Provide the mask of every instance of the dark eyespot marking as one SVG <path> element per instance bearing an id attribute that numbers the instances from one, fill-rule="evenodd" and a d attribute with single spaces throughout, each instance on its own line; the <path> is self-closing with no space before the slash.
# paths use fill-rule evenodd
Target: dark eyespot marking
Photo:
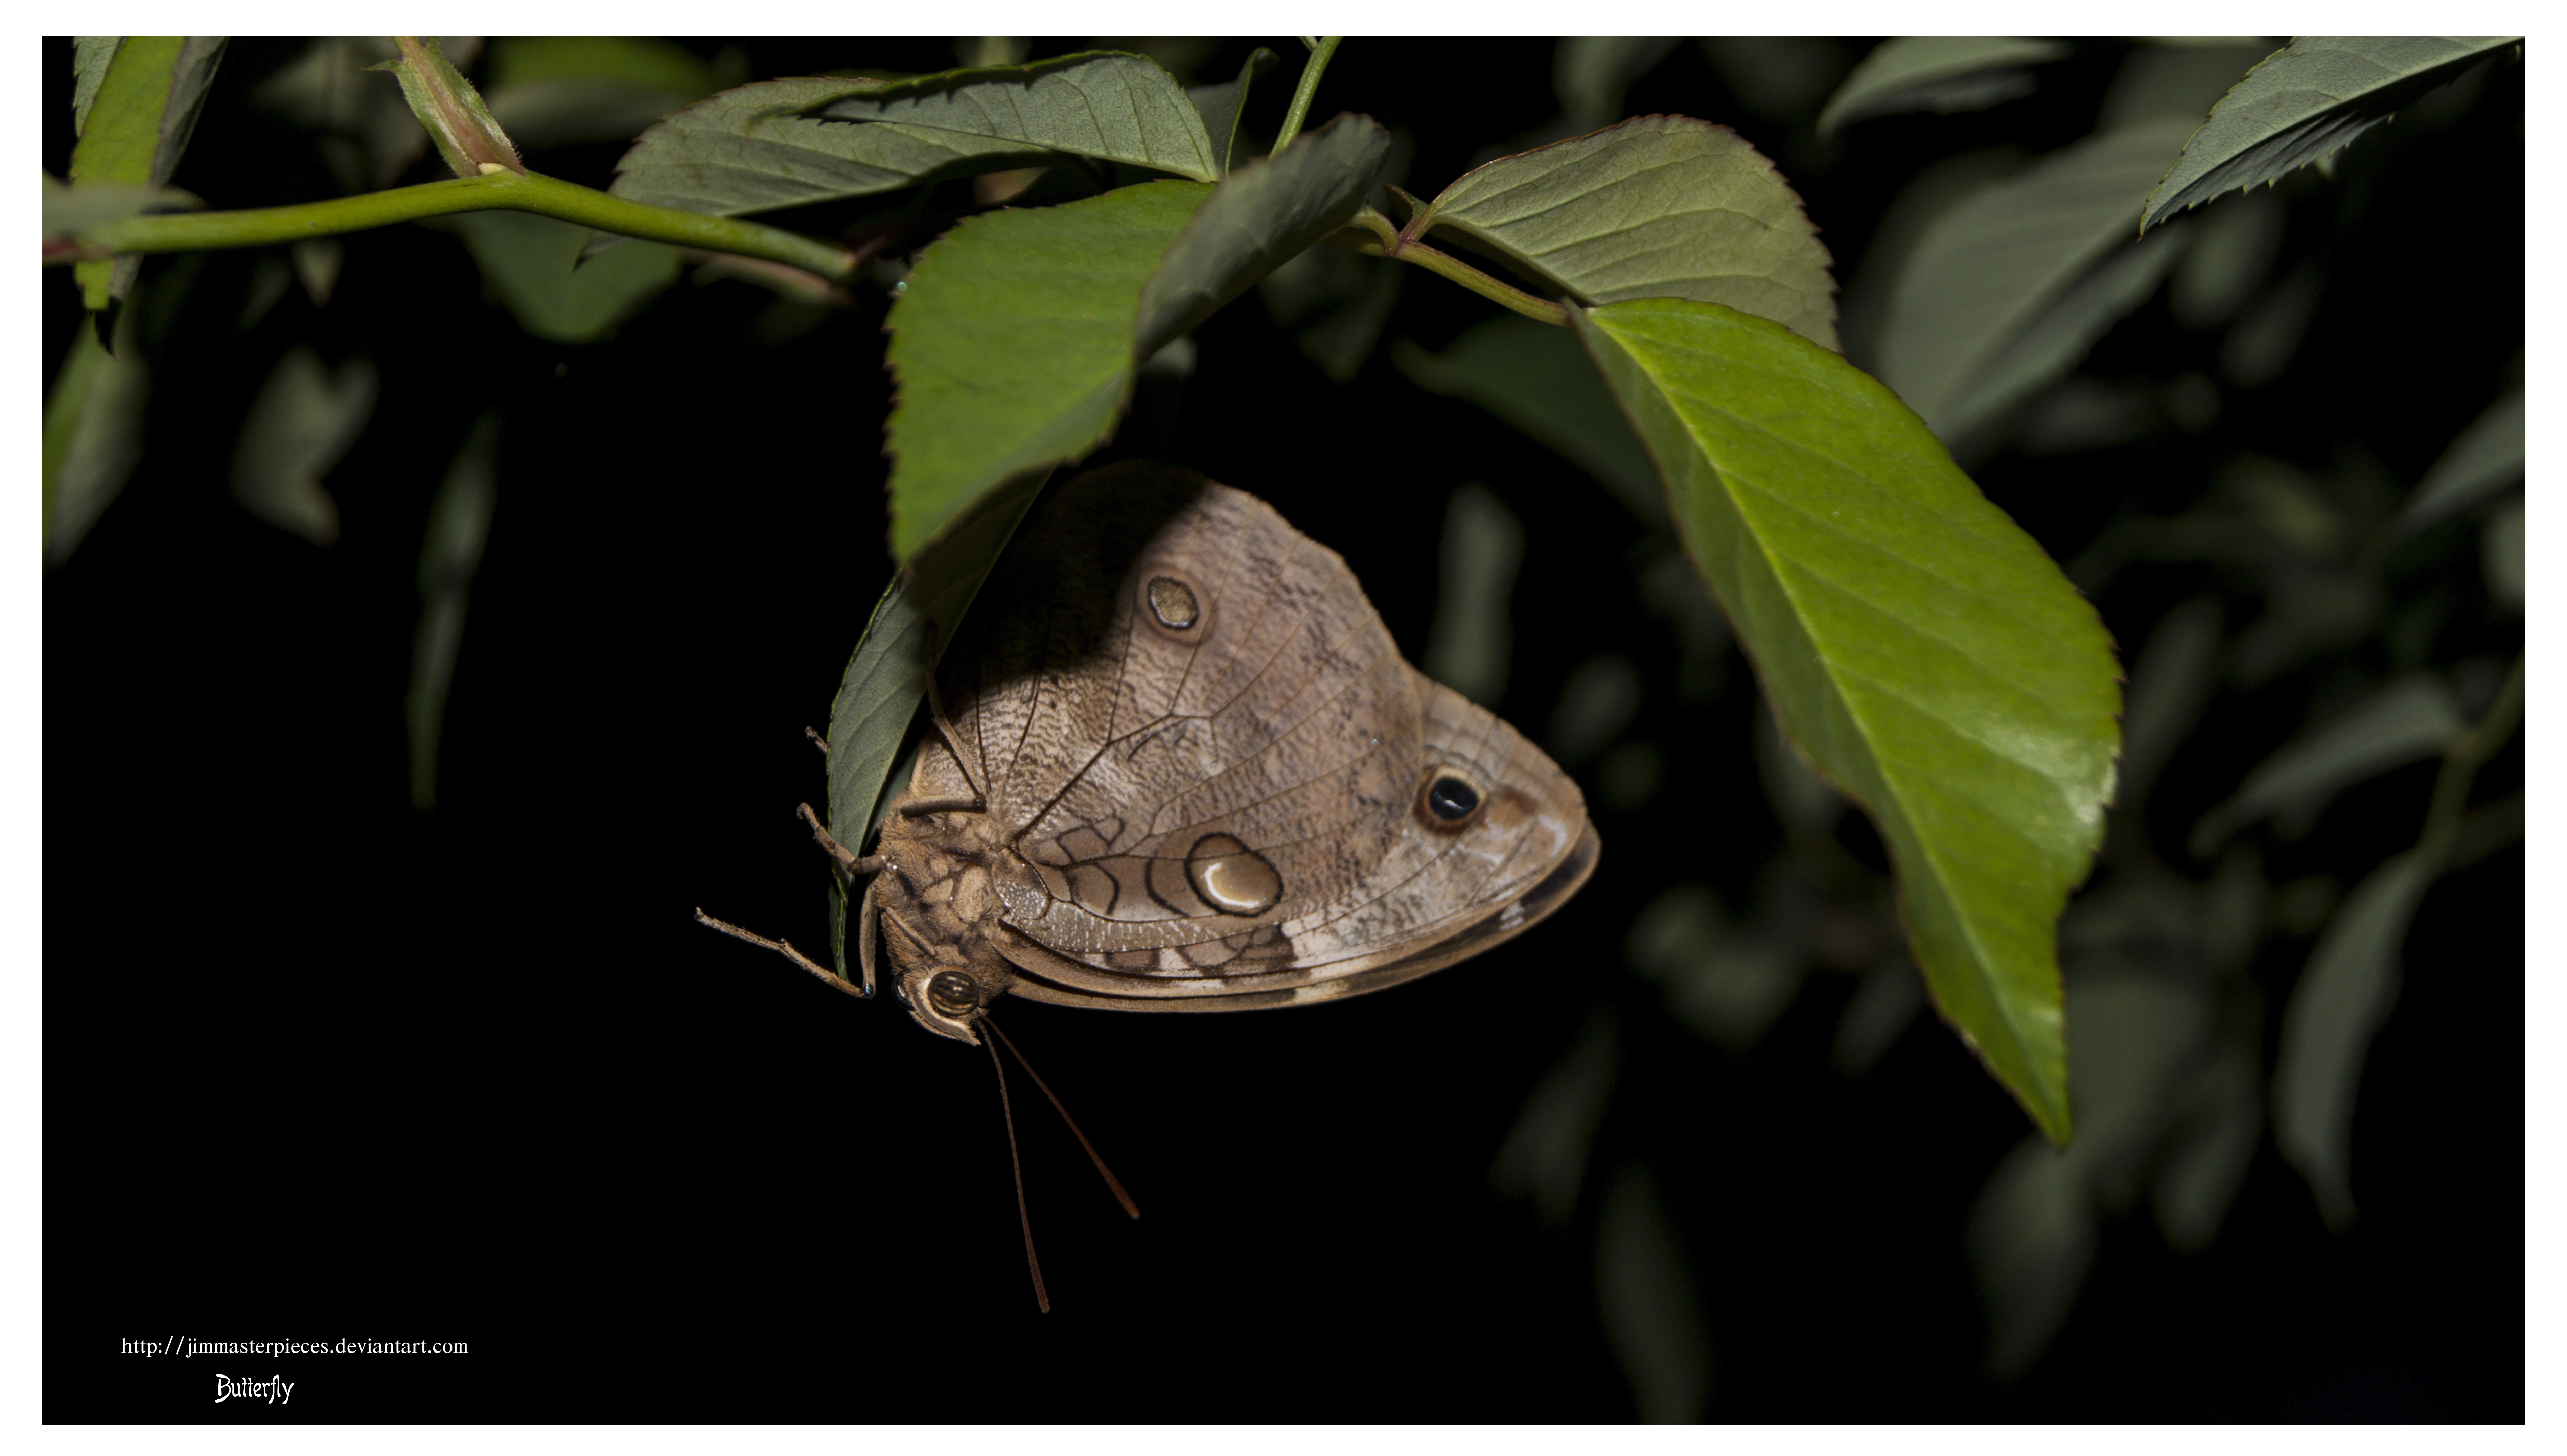
<path id="1" fill-rule="evenodd" d="M 1418 806 L 1419 817 L 1430 828 L 1450 832 L 1465 828 L 1479 816 L 1485 796 L 1472 780 L 1455 769 L 1444 767 L 1431 771 L 1420 791 Z"/>
<path id="2" fill-rule="evenodd" d="M 960 1018 L 979 1011 L 978 987 L 972 978 L 959 972 L 947 971 L 934 976 L 928 984 L 928 998 L 933 1011 L 951 1018 Z"/>

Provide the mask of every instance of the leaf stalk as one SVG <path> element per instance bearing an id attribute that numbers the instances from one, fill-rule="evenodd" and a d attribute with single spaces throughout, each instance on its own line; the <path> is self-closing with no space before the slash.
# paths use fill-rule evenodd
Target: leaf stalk
<path id="1" fill-rule="evenodd" d="M 1375 208 L 1365 207 L 1358 212 L 1353 222 L 1375 233 L 1377 240 L 1353 241 L 1343 232 L 1327 241 L 1356 252 L 1411 263 L 1443 277 L 1527 317 L 1556 326 L 1567 327 L 1569 318 L 1565 306 L 1519 290 L 1447 253 L 1409 237 Z"/>
<path id="2" fill-rule="evenodd" d="M 1282 152 L 1299 133 L 1302 128 L 1318 83 L 1342 37 L 1319 37 L 1314 40 L 1304 38 L 1311 51 L 1273 148 L 1276 153 Z"/>
<path id="3" fill-rule="evenodd" d="M 518 173 L 498 167 L 475 177 L 450 179 L 348 197 L 280 207 L 129 217 L 84 229 L 80 242 L 111 253 L 156 253 L 271 244 L 357 231 L 435 216 L 494 209 L 525 211 L 629 237 L 787 264 L 840 284 L 851 281 L 859 264 L 855 253 L 836 244 L 761 224 L 639 203 L 538 173 Z M 71 260 L 48 247 L 46 263 Z"/>

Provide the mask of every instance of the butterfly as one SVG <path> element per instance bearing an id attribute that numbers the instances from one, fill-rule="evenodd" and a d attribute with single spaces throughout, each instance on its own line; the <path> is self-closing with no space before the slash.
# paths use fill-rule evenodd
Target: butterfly
<path id="1" fill-rule="evenodd" d="M 1304 1005 L 1372 992 L 1455 964 L 1528 930 L 1563 905 L 1593 872 L 1599 842 L 1574 781 L 1507 723 L 1408 665 L 1345 563 L 1253 495 L 1161 463 L 1127 460 L 1052 486 L 1028 513 L 929 682 L 930 733 L 870 855 L 840 846 L 804 807 L 817 838 L 865 888 L 854 926 L 861 982 L 855 986 L 790 949 L 697 913 L 707 924 L 787 954 L 812 974 L 863 997 L 885 979 L 922 1027 L 976 1045 L 1001 997 L 1138 1012 L 1217 1012 Z"/>

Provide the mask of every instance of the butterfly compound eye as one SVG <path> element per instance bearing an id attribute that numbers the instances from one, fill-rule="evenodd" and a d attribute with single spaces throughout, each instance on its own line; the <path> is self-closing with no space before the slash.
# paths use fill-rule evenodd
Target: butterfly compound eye
<path id="1" fill-rule="evenodd" d="M 960 972 L 942 972 L 930 980 L 928 987 L 928 998 L 933 1010 L 947 1017 L 958 1018 L 972 1014 L 979 1009 L 978 988 L 972 978 Z"/>
<path id="2" fill-rule="evenodd" d="M 1450 769 L 1438 769 L 1430 774 L 1419 796 L 1422 815 L 1430 827 L 1451 831 L 1465 827 L 1477 817 L 1484 797 L 1473 781 Z"/>

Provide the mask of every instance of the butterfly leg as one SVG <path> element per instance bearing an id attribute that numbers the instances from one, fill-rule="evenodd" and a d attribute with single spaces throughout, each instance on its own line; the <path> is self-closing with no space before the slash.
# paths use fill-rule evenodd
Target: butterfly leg
<path id="1" fill-rule="evenodd" d="M 864 876 L 873 875 L 883 868 L 884 862 L 880 855 L 859 857 L 848 850 L 832 836 L 808 804 L 797 805 L 798 816 L 811 827 L 815 842 L 851 875 Z"/>
<path id="2" fill-rule="evenodd" d="M 863 996 L 868 999 L 874 996 L 876 984 L 875 947 L 880 928 L 881 910 L 876 895 L 883 881 L 878 876 L 869 882 L 861 902 L 858 919 L 859 957 Z"/>
<path id="3" fill-rule="evenodd" d="M 694 917 L 699 923 L 735 938 L 779 953 L 809 974 L 838 990 L 860 999 L 870 999 L 872 995 L 870 969 L 868 969 L 866 986 L 860 989 L 829 970 L 810 960 L 788 943 L 765 938 L 708 915 L 698 907 Z"/>

